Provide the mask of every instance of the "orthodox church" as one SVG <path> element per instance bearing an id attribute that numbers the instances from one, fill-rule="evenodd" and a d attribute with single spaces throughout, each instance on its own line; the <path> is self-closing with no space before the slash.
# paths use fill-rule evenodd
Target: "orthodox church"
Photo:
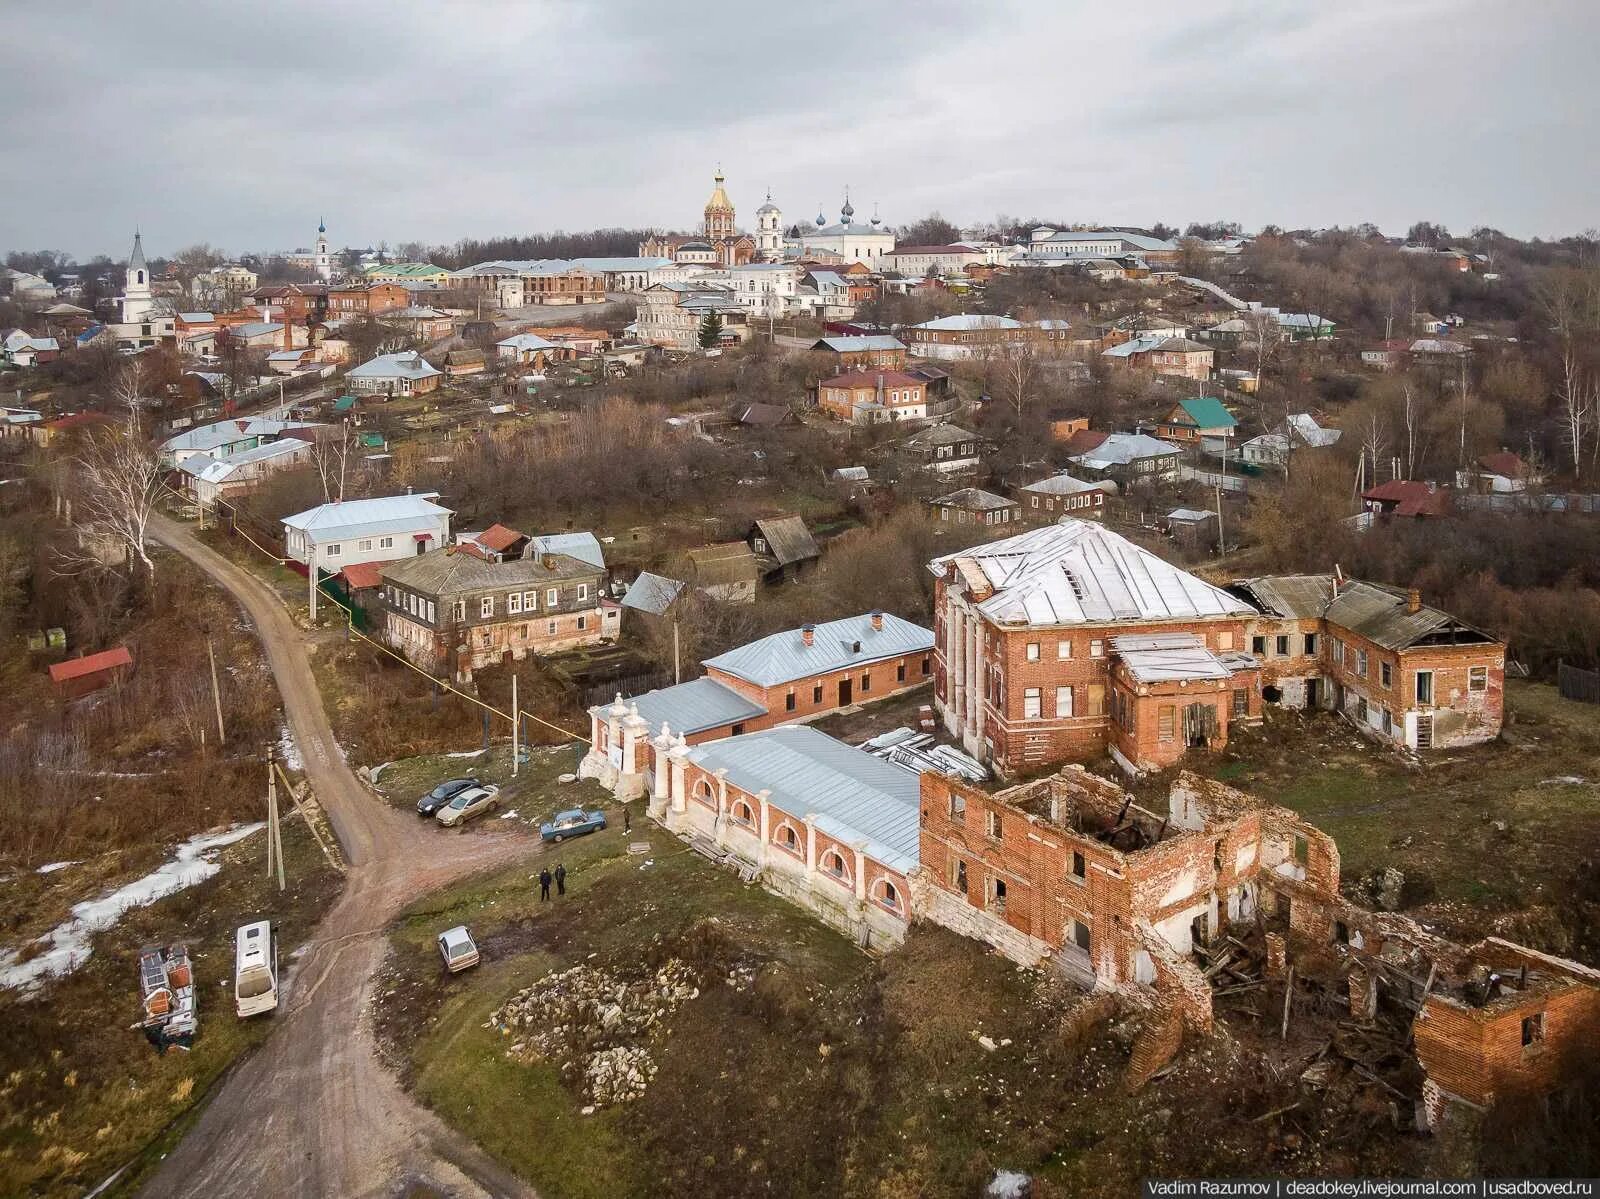
<path id="1" fill-rule="evenodd" d="M 124 293 L 117 299 L 121 321 L 110 324 L 110 331 L 119 346 L 132 349 L 149 348 L 173 337 L 175 328 L 175 314 L 169 301 L 154 294 L 150 271 L 142 245 L 142 235 L 136 231 L 132 252 L 125 273 Z"/>
<path id="2" fill-rule="evenodd" d="M 725 178 L 719 167 L 714 176 L 714 190 L 704 209 L 704 219 L 699 234 L 662 234 L 647 238 L 639 244 L 639 257 L 664 257 L 679 262 L 721 266 L 735 266 L 749 264 L 757 254 L 756 239 L 738 231 L 735 221 L 735 209 L 724 188 Z M 781 216 L 771 204 L 769 195 L 768 204 L 758 215 L 758 221 Z"/>
<path id="3" fill-rule="evenodd" d="M 840 221 L 831 225 L 820 211 L 811 227 L 800 227 L 797 232 L 801 256 L 837 256 L 845 263 L 861 262 L 874 271 L 881 269 L 881 256 L 893 251 L 896 243 L 895 235 L 875 213 L 868 223 L 854 222 L 855 213 L 847 191 L 840 212 Z"/>

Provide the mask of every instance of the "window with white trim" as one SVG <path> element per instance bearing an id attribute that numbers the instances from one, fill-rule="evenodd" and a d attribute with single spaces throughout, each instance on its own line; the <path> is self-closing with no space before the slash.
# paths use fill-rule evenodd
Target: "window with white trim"
<path id="1" fill-rule="evenodd" d="M 546 591 L 546 606 L 553 607 L 557 605 L 559 601 L 559 588 L 548 588 Z"/>
<path id="2" fill-rule="evenodd" d="M 839 880 L 849 882 L 848 866 L 840 853 L 834 850 L 829 850 L 822 858 L 821 867 L 824 872 Z"/>
<path id="3" fill-rule="evenodd" d="M 1104 656 L 1104 644 L 1102 640 L 1094 639 L 1090 643 L 1090 655 L 1094 658 L 1099 658 Z"/>
<path id="4" fill-rule="evenodd" d="M 735 822 L 748 827 L 754 827 L 755 817 L 754 811 L 750 804 L 742 800 L 736 800 L 732 806 L 730 813 L 731 819 Z"/>
<path id="5" fill-rule="evenodd" d="M 371 539 L 363 539 L 358 542 L 358 552 L 369 552 L 372 548 L 372 543 Z"/>
<path id="6" fill-rule="evenodd" d="M 513 592 L 508 594 L 507 601 L 507 610 L 508 614 L 520 614 L 522 610 L 522 597 L 520 593 Z"/>
<path id="7" fill-rule="evenodd" d="M 1026 646 L 1026 659 L 1029 661 L 1036 661 L 1040 660 L 1040 643 L 1036 642 L 1029 642 Z"/>
<path id="8" fill-rule="evenodd" d="M 1070 639 L 1060 639 L 1057 643 L 1057 656 L 1058 660 L 1070 660 L 1072 657 L 1072 643 Z"/>
<path id="9" fill-rule="evenodd" d="M 394 541 L 392 536 L 385 536 L 379 539 L 379 549 L 389 549 L 393 548 Z"/>
<path id="10" fill-rule="evenodd" d="M 1041 693 L 1039 688 L 1025 688 L 1024 693 L 1024 706 L 1023 715 L 1024 719 L 1038 719 L 1041 715 Z"/>
<path id="11" fill-rule="evenodd" d="M 453 618 L 456 623 L 464 623 L 466 619 L 466 600 L 456 600 L 453 606 Z"/>
<path id="12" fill-rule="evenodd" d="M 580 603 L 586 601 L 588 597 L 588 584 L 577 584 L 577 599 Z"/>
<path id="13" fill-rule="evenodd" d="M 537 591 L 527 591 L 522 594 L 523 610 L 526 612 L 534 612 L 537 608 Z"/>
<path id="14" fill-rule="evenodd" d="M 1073 716 L 1073 690 L 1071 686 L 1057 686 L 1055 690 L 1055 701 L 1056 717 L 1061 718 Z"/>
<path id="15" fill-rule="evenodd" d="M 489 618 L 493 616 L 494 610 L 494 597 L 492 596 L 483 596 L 480 601 L 480 616 L 483 618 Z"/>
<path id="16" fill-rule="evenodd" d="M 326 548 L 326 555 L 329 557 L 339 556 L 341 552 L 341 545 L 338 543 L 331 543 Z"/>

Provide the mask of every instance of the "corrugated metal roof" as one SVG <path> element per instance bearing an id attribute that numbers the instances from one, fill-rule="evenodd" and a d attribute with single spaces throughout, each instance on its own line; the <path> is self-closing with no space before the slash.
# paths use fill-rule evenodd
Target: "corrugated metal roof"
<path id="1" fill-rule="evenodd" d="M 1020 489 L 1031 493 L 1048 494 L 1074 494 L 1105 489 L 1105 484 L 1083 481 L 1063 472 L 1024 486 Z"/>
<path id="2" fill-rule="evenodd" d="M 441 373 L 415 351 L 407 351 L 380 355 L 347 372 L 347 378 L 363 378 L 386 379 L 394 378 L 421 379 Z"/>
<path id="3" fill-rule="evenodd" d="M 1324 614 L 1332 594 L 1332 576 L 1323 574 L 1261 577 L 1241 580 L 1233 584 L 1230 589 L 1253 600 L 1260 609 L 1268 614 L 1291 619 L 1320 619 Z"/>
<path id="4" fill-rule="evenodd" d="M 252 437 L 273 436 L 290 429 L 314 427 L 314 422 L 278 420 L 263 418 L 243 418 L 219 422 L 187 430 L 168 439 L 160 445 L 161 450 L 168 453 L 189 450 L 206 451 Z"/>
<path id="5" fill-rule="evenodd" d="M 812 644 L 807 647 L 801 630 L 790 630 L 765 637 L 704 661 L 704 665 L 762 686 L 772 686 L 909 653 L 930 651 L 934 644 L 932 631 L 887 613 L 882 615 L 882 629 L 873 629 L 870 613 L 815 625 Z"/>
<path id="6" fill-rule="evenodd" d="M 1255 610 L 1241 599 L 1194 576 L 1100 525 L 1065 517 L 1059 523 L 934 559 L 929 569 L 942 574 L 947 562 L 958 561 L 979 572 L 994 593 L 977 605 L 985 616 L 999 624 L 1057 625 L 1096 624 L 1125 620 L 1178 620 L 1250 614 Z"/>
<path id="7" fill-rule="evenodd" d="M 725 770 L 727 781 L 747 793 L 770 792 L 768 802 L 799 820 L 812 816 L 820 829 L 902 874 L 915 868 L 919 860 L 920 777 L 806 726 L 784 726 L 706 743 L 691 749 L 689 759 L 708 771 Z"/>
<path id="8" fill-rule="evenodd" d="M 1071 456 L 1074 461 L 1097 468 L 1128 464 L 1137 460 L 1162 457 L 1175 457 L 1181 453 L 1180 447 L 1145 434 L 1113 433 L 1107 435 L 1093 449 Z"/>
<path id="9" fill-rule="evenodd" d="M 887 335 L 855 335 L 849 336 L 823 337 L 813 344 L 813 349 L 821 347 L 840 353 L 891 350 L 905 350 L 905 345 L 898 338 Z"/>
<path id="10" fill-rule="evenodd" d="M 664 721 L 673 733 L 689 735 L 765 715 L 768 710 L 709 677 L 651 691 L 634 698 L 631 702 L 637 705 L 640 715 L 648 722 L 652 736 L 659 735 Z"/>
<path id="11" fill-rule="evenodd" d="M 934 331 L 969 331 L 993 329 L 1000 330 L 1013 330 L 1022 328 L 1022 323 L 1010 317 L 979 314 L 958 314 L 924 322 L 913 327 L 919 329 Z"/>

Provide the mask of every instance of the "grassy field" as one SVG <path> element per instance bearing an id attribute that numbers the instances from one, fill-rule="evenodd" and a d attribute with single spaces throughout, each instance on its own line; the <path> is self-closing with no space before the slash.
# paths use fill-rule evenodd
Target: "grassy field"
<path id="1" fill-rule="evenodd" d="M 1347 1112 L 1306 1117 L 1286 1135 L 1275 1110 L 1292 1101 L 1295 1073 L 1272 1070 L 1233 1041 L 1219 1040 L 1184 1058 L 1174 1072 L 1133 1097 L 1120 1084 L 1137 1015 L 1113 1010 L 1088 1019 L 1081 994 L 944 931 L 919 925 L 901 950 L 875 959 L 795 907 L 711 864 L 653 825 L 624 838 L 616 828 L 559 848 L 569 873 L 567 896 L 541 905 L 530 865 L 469 881 L 419 902 L 392 930 L 393 955 L 379 986 L 379 1039 L 418 1097 L 553 1199 L 648 1195 L 837 1195 L 892 1199 L 975 1195 L 1000 1167 L 1031 1173 L 1036 1197 L 1130 1194 L 1142 1175 L 1423 1170 L 1425 1144 L 1374 1124 L 1351 1139 Z M 483 1025 L 502 1002 L 548 973 L 582 964 L 626 977 L 672 957 L 700 970 L 701 988 L 647 1042 L 659 1071 L 640 1099 L 583 1115 L 583 1093 L 550 1063 L 523 1064 L 506 1056 L 514 1037 Z M 432 938 L 456 922 L 470 927 L 485 956 L 479 969 L 449 978 L 439 966 Z M 754 972 L 754 983 L 742 989 L 722 981 L 736 969 Z M 627 840 L 649 842 L 649 854 L 628 855 Z"/>
<path id="2" fill-rule="evenodd" d="M 132 1159 L 150 1161 L 177 1133 L 225 1070 L 272 1031 L 270 1016 L 243 1023 L 232 1011 L 233 931 L 248 919 L 266 917 L 277 924 L 285 966 L 342 885 L 298 820 L 283 827 L 288 889 L 280 895 L 264 876 L 264 838 L 260 832 L 222 851 L 223 869 L 209 881 L 132 911 L 93 941 L 93 955 L 74 973 L 47 985 L 36 999 L 0 991 L 0 1020 L 7 1032 L 0 1040 L 0 1195 L 77 1196 Z M 192 1052 L 173 1051 L 158 1057 L 132 1024 L 140 1017 L 137 963 L 142 946 L 185 940 L 194 960 L 200 997 L 200 1032 Z M 66 917 L 68 906 L 140 873 L 113 854 L 43 876 L 52 882 L 29 900 L 31 926 Z"/>
<path id="3" fill-rule="evenodd" d="M 1368 742 L 1338 717 L 1270 711 L 1266 728 L 1234 738 L 1225 754 L 1203 768 L 1225 781 L 1299 812 L 1337 839 L 1347 889 L 1362 876 L 1391 865 L 1406 874 L 1406 908 L 1452 935 L 1471 940 L 1492 932 L 1518 937 L 1551 951 L 1582 956 L 1600 953 L 1592 920 L 1579 901 L 1586 893 L 1582 863 L 1600 844 L 1600 708 L 1562 700 L 1546 685 L 1508 683 L 1506 735 L 1494 744 L 1428 755 L 1418 763 Z"/>

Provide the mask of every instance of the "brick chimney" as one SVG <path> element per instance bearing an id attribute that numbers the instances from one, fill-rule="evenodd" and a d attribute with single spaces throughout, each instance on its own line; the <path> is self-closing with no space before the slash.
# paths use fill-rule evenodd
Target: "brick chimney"
<path id="1" fill-rule="evenodd" d="M 814 641 L 815 626 L 809 623 L 802 626 L 801 633 L 802 641 L 804 646 L 809 647 L 813 645 Z"/>
<path id="2" fill-rule="evenodd" d="M 1420 590 L 1416 588 L 1411 588 L 1408 592 L 1407 597 L 1406 610 L 1408 614 L 1415 614 L 1419 612 L 1421 607 L 1421 601 Z"/>
<path id="3" fill-rule="evenodd" d="M 882 631 L 883 627 L 883 612 L 880 610 L 876 610 L 871 613 L 870 619 L 871 621 L 871 626 L 874 631 Z"/>

